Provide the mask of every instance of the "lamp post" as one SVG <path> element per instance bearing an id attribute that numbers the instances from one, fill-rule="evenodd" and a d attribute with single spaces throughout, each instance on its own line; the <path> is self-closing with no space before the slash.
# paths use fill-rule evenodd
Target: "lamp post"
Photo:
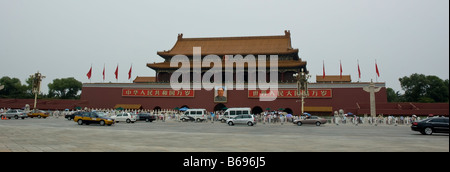
<path id="1" fill-rule="evenodd" d="M 301 98 L 301 115 L 304 114 L 304 99 L 308 94 L 308 80 L 311 76 L 306 73 L 302 67 L 301 70 L 297 75 L 297 96 L 298 94 Z"/>
<path id="2" fill-rule="evenodd" d="M 44 77 L 46 76 L 43 76 L 39 71 L 33 75 L 30 75 L 30 78 L 34 79 L 33 80 L 32 92 L 35 94 L 34 109 L 36 109 L 37 99 L 37 97 L 40 92 L 40 86 L 42 79 L 46 78 Z"/>

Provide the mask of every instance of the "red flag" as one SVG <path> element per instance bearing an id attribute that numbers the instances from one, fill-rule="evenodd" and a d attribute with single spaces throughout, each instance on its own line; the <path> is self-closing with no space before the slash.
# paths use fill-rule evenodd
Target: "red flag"
<path id="1" fill-rule="evenodd" d="M 359 60 L 358 63 L 358 69 L 359 79 L 361 79 L 361 73 L 359 64 Z"/>
<path id="2" fill-rule="evenodd" d="M 104 64 L 103 74 L 102 72 L 103 76 L 103 82 L 105 79 L 105 66 Z"/>
<path id="3" fill-rule="evenodd" d="M 325 73 L 324 60 L 323 63 L 323 80 L 325 77 Z"/>
<path id="4" fill-rule="evenodd" d="M 92 65 L 88 73 L 87 74 L 88 79 L 91 79 L 92 73 Z"/>
<path id="5" fill-rule="evenodd" d="M 131 66 L 129 71 L 128 74 L 128 78 L 130 81 L 131 77 L 132 71 L 132 66 Z"/>
<path id="6" fill-rule="evenodd" d="M 340 63 L 340 77 L 342 80 L 342 72 L 343 72 L 341 60 Z"/>
<path id="7" fill-rule="evenodd" d="M 376 72 L 378 77 L 380 77 L 379 68 L 378 70 L 377 62 L 375 62 Z"/>
<path id="8" fill-rule="evenodd" d="M 115 74 L 115 77 L 117 81 L 118 79 L 118 64 L 117 67 L 114 74 Z"/>

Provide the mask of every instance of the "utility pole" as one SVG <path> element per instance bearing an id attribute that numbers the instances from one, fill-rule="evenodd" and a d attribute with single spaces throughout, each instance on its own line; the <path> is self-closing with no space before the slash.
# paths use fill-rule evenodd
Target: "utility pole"
<path id="1" fill-rule="evenodd" d="M 40 85 L 43 78 L 44 80 L 45 76 L 42 76 L 42 74 L 38 72 L 33 75 L 30 75 L 30 76 L 33 80 L 32 92 L 35 94 L 34 109 L 36 109 L 37 99 L 37 97 L 40 92 Z"/>

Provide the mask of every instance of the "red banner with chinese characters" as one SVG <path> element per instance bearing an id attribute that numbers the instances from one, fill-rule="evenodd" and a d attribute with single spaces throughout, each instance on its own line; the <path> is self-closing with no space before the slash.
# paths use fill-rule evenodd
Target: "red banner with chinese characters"
<path id="1" fill-rule="evenodd" d="M 180 97 L 194 97 L 194 90 L 182 90 L 162 89 L 122 89 L 122 96 L 133 97 L 175 97 L 173 98 Z"/>
<path id="2" fill-rule="evenodd" d="M 264 90 L 266 91 L 260 90 L 248 90 L 248 97 L 251 98 L 269 97 L 286 98 L 297 98 L 301 97 L 297 94 L 297 89 L 279 89 L 277 90 Z M 308 92 L 308 96 L 305 98 L 332 98 L 332 89 L 309 89 Z"/>

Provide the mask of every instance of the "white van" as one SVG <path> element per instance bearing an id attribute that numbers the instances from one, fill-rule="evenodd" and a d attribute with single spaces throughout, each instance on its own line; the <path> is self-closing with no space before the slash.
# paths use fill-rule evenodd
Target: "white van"
<path id="1" fill-rule="evenodd" d="M 121 113 L 111 117 L 111 118 L 115 119 L 116 124 L 117 123 L 122 122 L 131 123 L 129 122 L 133 123 L 137 121 L 137 117 L 139 117 L 135 114 L 129 113 Z"/>
<path id="2" fill-rule="evenodd" d="M 221 122 L 226 122 L 227 119 L 230 119 L 235 117 L 239 115 L 252 115 L 251 112 L 251 108 L 247 107 L 243 108 L 229 108 L 225 111 L 223 115 L 219 117 L 219 120 L 223 121 Z"/>
<path id="3" fill-rule="evenodd" d="M 189 110 L 185 111 L 184 116 L 181 117 L 181 120 L 183 121 L 190 120 L 185 118 L 192 117 L 195 121 L 199 122 L 207 119 L 207 113 L 206 109 L 187 109 Z"/>

